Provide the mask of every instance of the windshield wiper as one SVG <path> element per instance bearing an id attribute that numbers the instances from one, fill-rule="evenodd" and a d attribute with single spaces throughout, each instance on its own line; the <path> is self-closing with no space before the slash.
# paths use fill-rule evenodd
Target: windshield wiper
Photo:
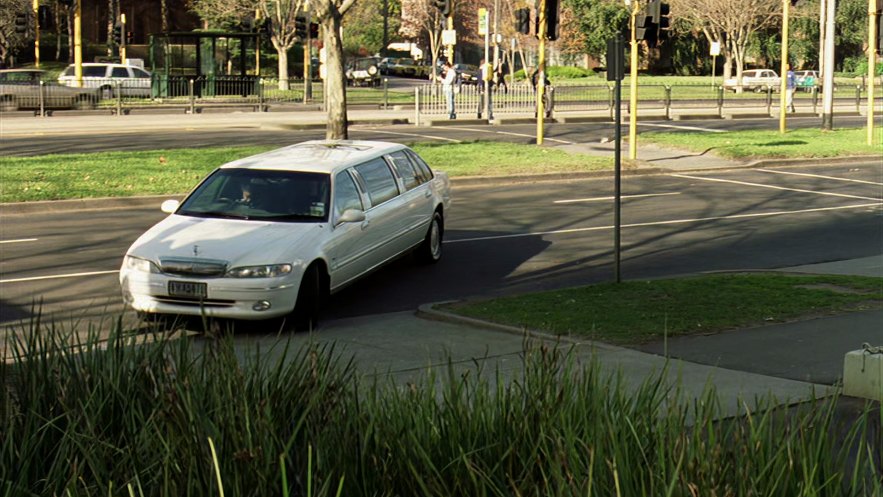
<path id="1" fill-rule="evenodd" d="M 234 214 L 228 212 L 216 211 L 184 211 L 179 213 L 179 214 L 192 216 L 197 217 L 214 217 L 228 219 L 250 219 L 249 216 Z"/>
<path id="2" fill-rule="evenodd" d="M 282 215 L 256 216 L 252 217 L 252 219 L 256 219 L 270 221 L 321 221 L 325 218 L 322 216 L 318 216 L 302 214 L 286 214 Z"/>

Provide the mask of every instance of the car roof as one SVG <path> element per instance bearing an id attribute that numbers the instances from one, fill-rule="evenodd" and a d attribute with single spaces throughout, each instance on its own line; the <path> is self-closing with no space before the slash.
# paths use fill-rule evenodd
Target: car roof
<path id="1" fill-rule="evenodd" d="M 388 142 L 351 140 L 315 140 L 305 142 L 244 158 L 222 165 L 221 168 L 238 168 L 289 171 L 325 173 L 330 174 L 398 150 L 407 149 L 404 145 Z"/>
<path id="2" fill-rule="evenodd" d="M 19 68 L 17 69 L 0 69 L 0 73 L 43 73 L 46 72 L 40 69 L 24 68 Z"/>
<path id="3" fill-rule="evenodd" d="M 136 68 L 140 69 L 145 70 L 144 68 L 137 66 L 128 64 L 112 63 L 98 63 L 94 62 L 90 63 L 85 63 L 85 62 L 81 64 L 84 67 L 90 66 L 89 67 L 101 66 L 108 67 L 106 66 L 117 67 L 123 67 Z M 69 64 L 68 67 L 74 66 L 76 64 Z"/>

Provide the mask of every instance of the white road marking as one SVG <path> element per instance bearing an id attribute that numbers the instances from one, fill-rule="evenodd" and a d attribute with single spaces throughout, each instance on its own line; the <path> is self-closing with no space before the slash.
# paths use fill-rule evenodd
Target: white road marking
<path id="1" fill-rule="evenodd" d="M 460 127 L 456 129 L 468 131 L 488 133 L 505 135 L 512 136 L 531 138 L 535 138 L 537 136 L 535 135 L 503 131 Z M 575 142 L 546 137 L 543 138 L 547 141 L 552 141 L 558 143 L 570 145 L 574 144 Z"/>
<path id="2" fill-rule="evenodd" d="M 110 274 L 118 273 L 120 270 L 112 270 L 110 271 L 103 271 L 87 272 L 45 276 L 21 278 L 9 279 L 0 280 L 0 284 L 46 280 L 53 279 L 70 278 L 90 276 Z"/>
<path id="3" fill-rule="evenodd" d="M 359 129 L 358 132 L 365 132 L 381 134 L 389 134 L 403 136 L 407 136 L 421 138 L 426 138 L 431 139 L 451 142 L 456 143 L 462 143 L 462 141 L 460 140 L 450 138 L 431 135 L 387 131 L 383 131 L 366 129 Z"/>
<path id="4" fill-rule="evenodd" d="M 725 133 L 728 131 L 717 129 L 696 127 L 694 126 L 674 125 L 668 124 L 646 123 L 637 122 L 639 126 L 666 128 L 685 130 L 696 131 L 708 132 L 713 133 Z"/>
<path id="5" fill-rule="evenodd" d="M 614 200 L 616 196 L 607 196 L 603 197 L 599 197 L 578 199 L 559 200 L 552 202 L 556 204 L 563 204 L 587 202 Z M 622 195 L 621 199 L 637 198 L 661 196 L 680 195 L 682 192 L 672 192 L 670 193 L 647 194 L 629 195 Z"/>
<path id="6" fill-rule="evenodd" d="M 874 203 L 822 208 L 807 209 L 791 211 L 778 211 L 762 213 L 743 214 L 727 216 L 720 216 L 690 219 L 682 219 L 641 223 L 624 224 L 621 228 L 630 228 L 706 222 L 711 221 L 778 216 L 840 210 L 880 207 L 883 203 Z M 536 236 L 568 234 L 615 229 L 611 226 L 604 226 L 535 232 L 472 238 L 452 240 L 445 240 L 444 243 L 455 243 L 481 241 Z"/>
<path id="7" fill-rule="evenodd" d="M 13 243 L 33 242 L 39 240 L 36 238 L 29 238 L 25 239 L 4 240 L 0 240 L 0 244 Z"/>
<path id="8" fill-rule="evenodd" d="M 670 176 L 704 181 L 736 184 L 787 191 L 806 193 L 810 193 L 820 195 L 864 200 L 881 201 L 881 198 L 877 198 L 828 192 L 783 187 L 772 185 L 739 181 L 733 180 L 729 180 L 718 178 L 711 178 L 677 174 L 671 174 Z"/>
<path id="9" fill-rule="evenodd" d="M 805 173 L 800 173 L 788 171 L 782 171 L 763 169 L 754 169 L 757 171 L 775 174 L 791 175 L 798 176 L 811 177 L 815 178 L 857 183 L 874 185 L 883 186 L 883 183 L 870 181 L 853 179 L 836 177 L 830 176 Z"/>

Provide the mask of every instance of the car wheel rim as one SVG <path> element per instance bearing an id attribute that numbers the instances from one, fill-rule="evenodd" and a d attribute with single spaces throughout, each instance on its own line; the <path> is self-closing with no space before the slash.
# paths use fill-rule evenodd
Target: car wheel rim
<path id="1" fill-rule="evenodd" d="M 439 225 L 438 221 L 434 219 L 433 222 L 430 235 L 430 249 L 432 258 L 435 260 L 439 259 L 441 255 L 441 234 Z"/>

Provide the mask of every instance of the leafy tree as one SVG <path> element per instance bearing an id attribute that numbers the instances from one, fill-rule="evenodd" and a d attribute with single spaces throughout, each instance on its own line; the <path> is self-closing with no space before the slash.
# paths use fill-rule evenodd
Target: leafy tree
<path id="1" fill-rule="evenodd" d="M 607 41 L 615 37 L 617 33 L 625 32 L 624 28 L 628 25 L 629 14 L 625 7 L 623 2 L 612 0 L 565 0 L 564 4 L 572 13 L 572 17 L 579 27 L 581 34 L 582 50 L 599 60 L 603 60 L 606 53 Z M 575 50 L 568 39 L 568 50 Z"/>
<path id="2" fill-rule="evenodd" d="M 384 33 L 383 21 L 384 13 L 384 3 L 386 3 L 387 15 L 387 38 L 397 37 L 401 24 L 401 0 L 360 0 L 347 15 L 343 23 L 344 29 L 344 42 L 347 53 L 357 54 L 363 52 L 371 54 L 378 53 L 383 49 Z"/>
<path id="3" fill-rule="evenodd" d="M 32 9 L 32 3 L 26 0 L 3 0 L 0 4 L 0 60 L 5 65 L 10 65 L 14 53 L 18 50 L 26 47 L 28 39 L 26 34 L 15 33 L 15 20 L 16 14 L 26 12 Z"/>

